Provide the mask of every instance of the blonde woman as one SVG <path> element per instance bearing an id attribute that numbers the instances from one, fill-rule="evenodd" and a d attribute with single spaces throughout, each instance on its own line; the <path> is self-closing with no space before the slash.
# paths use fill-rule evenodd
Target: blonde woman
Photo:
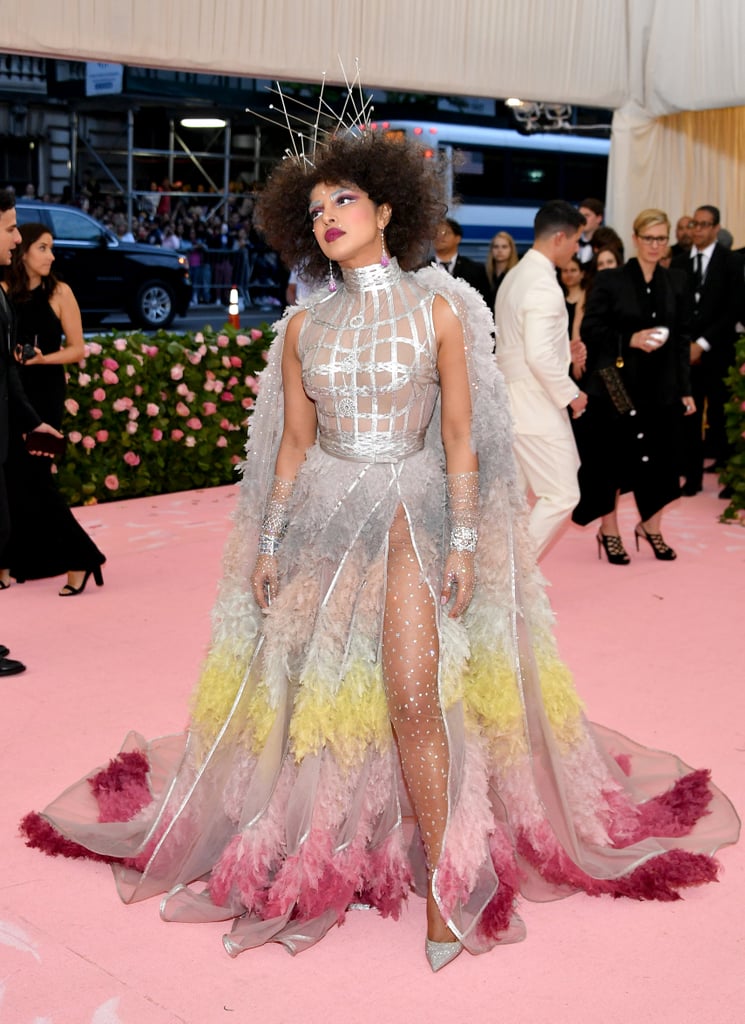
<path id="1" fill-rule="evenodd" d="M 491 240 L 489 251 L 485 263 L 485 267 L 489 288 L 487 303 L 493 309 L 497 292 L 506 273 L 518 263 L 518 256 L 515 242 L 512 236 L 504 231 L 499 231 Z"/>
<path id="2" fill-rule="evenodd" d="M 600 518 L 597 537 L 599 558 L 603 548 L 610 564 L 628 564 L 629 558 L 621 539 L 617 515 L 617 498 L 621 491 L 633 491 L 641 519 L 634 530 L 637 551 L 641 540 L 648 544 L 657 560 L 672 561 L 677 553 L 662 539 L 661 522 L 664 507 L 680 496 L 678 448 L 681 415 L 690 416 L 696 409 L 691 393 L 689 364 L 690 324 L 684 276 L 660 265 L 669 241 L 670 223 L 664 211 L 649 208 L 638 215 L 633 226 L 633 241 L 638 255 L 619 268 L 605 270 L 595 276 L 582 323 L 582 337 L 587 347 L 587 365 L 583 385 L 589 396 L 587 414 L 575 430 L 581 461 L 579 477 L 581 497 L 572 519 L 582 526 Z M 601 371 L 608 369 L 621 382 L 634 408 L 623 413 L 612 401 L 610 388 Z"/>

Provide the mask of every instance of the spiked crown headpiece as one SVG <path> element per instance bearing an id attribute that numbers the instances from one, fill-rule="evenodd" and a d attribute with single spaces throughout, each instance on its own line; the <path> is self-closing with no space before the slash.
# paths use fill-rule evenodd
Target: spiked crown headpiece
<path id="1" fill-rule="evenodd" d="M 309 167 L 315 166 L 316 151 L 335 135 L 362 136 L 367 132 L 373 110 L 372 95 L 365 96 L 361 83 L 359 62 L 355 60 L 355 74 L 351 83 L 340 59 L 342 75 L 346 89 L 341 110 L 337 111 L 325 98 L 326 72 L 322 75 L 318 101 L 315 106 L 300 98 L 287 93 L 278 81 L 268 90 L 278 97 L 278 103 L 270 103 L 269 110 L 276 116 L 268 116 L 246 108 L 255 116 L 287 131 L 290 138 L 290 144 L 285 150 L 285 157 Z"/>

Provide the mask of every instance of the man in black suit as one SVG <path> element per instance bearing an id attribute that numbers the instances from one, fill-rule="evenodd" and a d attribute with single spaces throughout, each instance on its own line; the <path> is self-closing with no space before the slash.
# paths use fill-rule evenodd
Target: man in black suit
<path id="1" fill-rule="evenodd" d="M 595 252 L 593 244 L 595 234 L 602 226 L 604 215 L 604 203 L 597 198 L 589 197 L 578 204 L 578 210 L 585 219 L 585 225 L 579 241 L 577 256 L 582 267 L 590 267 L 595 257 Z"/>
<path id="2" fill-rule="evenodd" d="M 478 291 L 488 304 L 490 291 L 486 271 L 484 266 L 459 254 L 458 250 L 463 234 L 461 226 L 454 219 L 448 218 L 438 225 L 433 242 L 433 246 L 435 254 L 435 262 L 453 276 L 464 280 Z"/>
<path id="3" fill-rule="evenodd" d="M 10 416 L 24 432 L 36 429 L 56 434 L 55 429 L 43 423 L 26 399 L 15 363 L 13 336 L 14 319 L 11 307 L 0 286 L 0 550 L 4 546 L 10 533 L 10 523 L 3 467 L 7 457 Z M 16 225 L 15 198 L 9 191 L 0 190 L 0 266 L 10 265 L 12 251 L 22 239 Z M 7 658 L 10 649 L 0 643 L 0 676 L 13 675 L 24 671 L 25 667 L 21 662 Z"/>
<path id="4" fill-rule="evenodd" d="M 721 224 L 719 210 L 713 205 L 703 205 L 695 210 L 691 223 L 692 245 L 688 256 L 678 256 L 671 265 L 687 271 L 689 289 L 693 298 L 693 313 L 691 353 L 691 382 L 697 412 L 684 421 L 685 447 L 683 473 L 685 480 L 682 490 L 683 494 L 690 496 L 701 490 L 705 454 L 714 459 L 717 468 L 726 462 L 728 454 L 724 409 L 727 393 L 723 378 L 734 361 L 735 329 L 739 291 L 742 285 L 736 257 L 716 241 Z M 704 405 L 706 408 L 706 444 L 703 435 Z"/>

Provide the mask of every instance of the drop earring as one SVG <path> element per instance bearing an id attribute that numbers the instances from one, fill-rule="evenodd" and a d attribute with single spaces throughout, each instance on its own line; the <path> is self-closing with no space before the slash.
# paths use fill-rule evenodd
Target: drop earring
<path id="1" fill-rule="evenodd" d="M 335 292 L 337 288 L 336 282 L 334 276 L 332 261 L 329 259 L 329 268 L 328 291 L 331 293 Z"/>
<path id="2" fill-rule="evenodd" d="M 389 266 L 390 260 L 386 248 L 384 232 L 383 228 L 380 229 L 381 241 L 381 253 L 380 264 L 383 268 Z"/>

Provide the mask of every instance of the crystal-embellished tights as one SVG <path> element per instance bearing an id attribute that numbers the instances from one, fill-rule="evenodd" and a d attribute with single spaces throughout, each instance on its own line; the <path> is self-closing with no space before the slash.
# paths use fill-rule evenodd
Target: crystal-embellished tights
<path id="1" fill-rule="evenodd" d="M 399 507 L 390 530 L 382 648 L 383 675 L 390 717 L 397 741 L 404 777 L 418 822 L 430 871 L 436 866 L 441 851 L 448 810 L 448 780 L 449 752 L 446 732 L 438 696 L 438 668 L 439 646 L 433 597 L 421 573 L 403 509 Z"/>

